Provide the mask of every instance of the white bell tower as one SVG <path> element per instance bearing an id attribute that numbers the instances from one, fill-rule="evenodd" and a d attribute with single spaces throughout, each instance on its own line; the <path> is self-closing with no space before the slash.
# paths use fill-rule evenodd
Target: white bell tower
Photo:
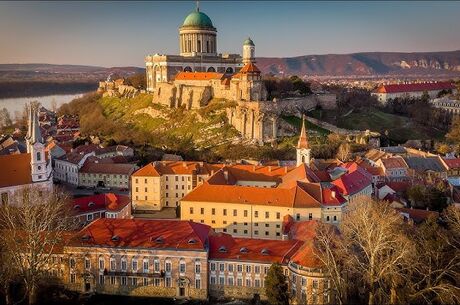
<path id="1" fill-rule="evenodd" d="M 47 163 L 45 153 L 45 143 L 40 131 L 38 115 L 37 114 L 38 109 L 30 109 L 29 125 L 27 138 L 27 150 L 31 157 L 31 170 L 32 182 L 39 182 L 48 180 L 48 176 Z"/>
<path id="2" fill-rule="evenodd" d="M 303 115 L 302 117 L 302 127 L 301 132 L 296 149 L 296 165 L 298 166 L 304 164 L 308 166 L 310 166 L 311 153 L 311 149 L 309 148 L 307 134 L 306 135 L 305 120 Z"/>
<path id="3" fill-rule="evenodd" d="M 253 41 L 249 37 L 244 41 L 243 46 L 243 65 L 245 65 L 249 63 L 255 63 L 255 45 Z"/>

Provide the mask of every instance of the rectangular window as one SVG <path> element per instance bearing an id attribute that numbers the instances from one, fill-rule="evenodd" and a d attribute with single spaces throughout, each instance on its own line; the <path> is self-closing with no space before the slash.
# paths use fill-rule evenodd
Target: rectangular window
<path id="1" fill-rule="evenodd" d="M 256 265 L 255 268 L 255 272 L 256 274 L 260 274 L 260 266 Z"/>
<path id="2" fill-rule="evenodd" d="M 312 217 L 312 213 L 309 213 L 309 220 L 312 220 L 313 216 Z"/>
<path id="3" fill-rule="evenodd" d="M 189 213 L 192 214 L 193 214 L 193 207 L 190 207 L 189 209 Z"/>
<path id="4" fill-rule="evenodd" d="M 195 289 L 201 289 L 201 280 L 199 279 L 195 279 Z"/>
<path id="5" fill-rule="evenodd" d="M 116 269 L 116 263 L 115 259 L 111 259 L 110 262 L 110 269 L 113 271 L 117 270 Z"/>
<path id="6" fill-rule="evenodd" d="M 126 276 L 122 276 L 121 279 L 121 284 L 122 286 L 126 286 L 127 284 L 127 277 Z"/>
<path id="7" fill-rule="evenodd" d="M 122 271 L 126 271 L 127 269 L 127 262 L 124 258 L 121 262 L 121 269 Z"/>
<path id="8" fill-rule="evenodd" d="M 219 265 L 219 271 L 224 272 L 225 270 L 225 265 L 226 264 L 222 263 L 220 264 Z"/>
<path id="9" fill-rule="evenodd" d="M 242 278 L 237 278 L 237 286 L 241 287 L 243 284 L 242 285 L 243 281 Z"/>
<path id="10" fill-rule="evenodd" d="M 165 265 L 165 271 L 167 272 L 171 272 L 171 262 L 166 262 Z"/>
<path id="11" fill-rule="evenodd" d="M 133 277 L 135 278 L 131 278 L 132 286 L 137 286 L 138 283 L 137 278 Z"/>
<path id="12" fill-rule="evenodd" d="M 204 208 L 200 208 L 202 209 L 200 211 L 202 216 L 204 213 Z"/>
<path id="13" fill-rule="evenodd" d="M 280 219 L 280 212 L 277 212 L 276 214 L 276 218 L 279 219 Z"/>
<path id="14" fill-rule="evenodd" d="M 251 265 L 246 265 L 246 273 L 251 273 Z"/>
<path id="15" fill-rule="evenodd" d="M 233 216 L 237 217 L 235 216 L 237 216 L 237 211 L 235 208 L 233 211 Z"/>
<path id="16" fill-rule="evenodd" d="M 99 276 L 99 283 L 100 285 L 104 285 L 104 276 L 105 275 L 101 274 Z"/>
<path id="17" fill-rule="evenodd" d="M 180 262 L 179 269 L 180 273 L 185 273 L 186 271 L 186 267 L 185 262 Z"/>
<path id="18" fill-rule="evenodd" d="M 197 263 L 196 265 L 195 263 L 195 273 L 199 274 L 200 272 L 201 274 L 201 264 Z"/>
<path id="19" fill-rule="evenodd" d="M 225 277 L 224 276 L 220 276 L 219 279 L 219 285 L 225 285 Z"/>
<path id="20" fill-rule="evenodd" d="M 159 285 L 160 287 L 161 280 L 160 282 L 160 278 L 154 278 L 154 286 L 158 287 Z"/>
<path id="21" fill-rule="evenodd" d="M 110 279 L 110 283 L 111 285 L 115 285 L 116 283 L 116 277 L 115 276 L 111 276 Z"/>
<path id="22" fill-rule="evenodd" d="M 248 211 L 246 210 L 244 210 L 244 217 L 248 217 Z"/>
<path id="23" fill-rule="evenodd" d="M 148 273 L 149 271 L 149 264 L 148 260 L 144 260 L 143 263 L 143 271 L 144 273 Z"/>
<path id="24" fill-rule="evenodd" d="M 229 272 L 233 272 L 234 270 L 234 265 L 232 264 L 228 264 L 228 270 Z"/>
<path id="25" fill-rule="evenodd" d="M 133 272 L 137 272 L 138 267 L 137 260 L 132 260 L 132 270 Z"/>
<path id="26" fill-rule="evenodd" d="M 216 284 L 216 277 L 215 276 L 211 276 L 210 279 L 210 283 L 214 285 Z"/>
<path id="27" fill-rule="evenodd" d="M 76 283 L 76 274 L 72 273 L 70 276 L 70 282 L 72 283 Z"/>
<path id="28" fill-rule="evenodd" d="M 88 270 L 91 268 L 91 263 L 89 258 L 87 256 L 85 259 L 85 269 Z"/>
<path id="29" fill-rule="evenodd" d="M 228 276 L 228 286 L 234 286 L 234 278 L 230 276 L 229 278 Z"/>
<path id="30" fill-rule="evenodd" d="M 254 286 L 257 288 L 260 287 L 260 279 L 256 278 L 254 282 Z"/>
<path id="31" fill-rule="evenodd" d="M 148 284 L 148 278 L 144 277 L 143 280 L 143 284 L 144 286 L 148 286 L 149 282 Z"/>
<path id="32" fill-rule="evenodd" d="M 258 218 L 258 211 L 254 211 L 254 217 L 257 218 Z"/>
<path id="33" fill-rule="evenodd" d="M 170 277 L 166 277 L 165 280 L 165 286 L 167 287 L 171 287 L 171 278 Z"/>
<path id="34" fill-rule="evenodd" d="M 211 271 L 215 271 L 216 269 L 216 264 L 215 263 L 211 263 L 210 265 L 210 269 Z"/>
<path id="35" fill-rule="evenodd" d="M 242 272 L 242 266 L 243 265 L 239 264 L 237 266 L 237 272 L 240 272 L 238 273 Z"/>
<path id="36" fill-rule="evenodd" d="M 99 261 L 99 269 L 102 270 L 105 268 L 104 259 L 100 258 Z"/>
<path id="37" fill-rule="evenodd" d="M 251 279 L 247 277 L 246 280 L 246 285 L 244 286 L 248 287 L 251 287 L 252 285 Z"/>
<path id="38" fill-rule="evenodd" d="M 268 219 L 269 217 L 269 212 L 265 212 L 265 218 Z"/>
<path id="39" fill-rule="evenodd" d="M 215 215 L 215 208 L 212 208 L 212 215 Z"/>
<path id="40" fill-rule="evenodd" d="M 159 272 L 160 270 L 160 264 L 159 260 L 156 259 L 154 262 L 154 270 L 155 272 Z"/>
<path id="41" fill-rule="evenodd" d="M 227 209 L 223 209 L 223 216 L 227 216 Z"/>

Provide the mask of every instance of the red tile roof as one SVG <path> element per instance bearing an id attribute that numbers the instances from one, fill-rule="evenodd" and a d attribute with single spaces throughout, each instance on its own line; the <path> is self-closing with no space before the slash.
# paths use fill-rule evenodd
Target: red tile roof
<path id="1" fill-rule="evenodd" d="M 261 73 L 260 69 L 254 64 L 252 63 L 248 63 L 238 72 L 243 74 L 246 73 Z"/>
<path id="2" fill-rule="evenodd" d="M 380 159 L 382 163 L 386 169 L 403 168 L 408 168 L 408 166 L 404 159 L 401 157 L 393 157 L 389 158 L 384 158 Z"/>
<path id="3" fill-rule="evenodd" d="M 186 250 L 206 250 L 206 242 L 211 231 L 209 226 L 188 221 L 170 220 L 125 219 L 103 218 L 99 218 L 83 229 L 75 236 L 72 244 L 76 246 L 87 246 L 139 248 Z"/>
<path id="4" fill-rule="evenodd" d="M 216 164 L 216 165 L 193 161 L 156 161 L 148 164 L 134 173 L 133 176 L 140 176 L 138 177 L 149 176 L 158 177 L 162 175 L 190 175 L 194 173 L 198 175 L 209 175 L 212 171 L 216 171 L 225 165 L 220 164 Z"/>
<path id="5" fill-rule="evenodd" d="M 448 167 L 450 169 L 459 169 L 460 167 L 460 158 L 442 158 L 442 159 Z"/>
<path id="6" fill-rule="evenodd" d="M 412 219 L 415 223 L 419 223 L 426 220 L 430 217 L 434 217 L 437 218 L 439 217 L 439 213 L 434 211 L 429 211 L 420 209 L 402 208 L 396 208 L 397 211 L 401 213 L 406 213 L 408 214 L 410 219 Z"/>
<path id="7" fill-rule="evenodd" d="M 222 78 L 224 74 L 215 72 L 180 72 L 176 75 L 175 80 L 203 80 L 220 79 Z"/>
<path id="8" fill-rule="evenodd" d="M 298 240 L 288 240 L 284 241 L 278 240 L 254 239 L 250 238 L 236 238 L 224 233 L 217 233 L 210 236 L 210 245 L 209 260 L 227 260 L 246 261 L 266 263 L 268 264 L 275 263 L 287 263 L 290 259 L 300 248 L 303 244 L 303 242 Z"/>
<path id="9" fill-rule="evenodd" d="M 421 83 L 399 84 L 394 84 L 382 85 L 377 88 L 373 91 L 376 93 L 393 93 L 414 92 L 427 91 L 444 90 L 455 89 L 455 84 L 448 82 L 433 82 L 429 83 Z"/>
<path id="10" fill-rule="evenodd" d="M 359 192 L 367 187 L 371 184 L 371 180 L 365 175 L 364 175 L 359 171 L 354 171 L 354 172 L 343 175 L 331 183 L 337 186 L 340 191 L 343 195 L 352 195 Z"/>
<path id="11" fill-rule="evenodd" d="M 347 202 L 340 192 L 339 188 L 335 186 L 334 186 L 330 188 L 322 188 L 322 204 L 326 206 L 340 206 L 345 203 Z"/>
<path id="12" fill-rule="evenodd" d="M 297 185 L 291 188 L 268 188 L 228 185 L 211 185 L 206 181 L 185 196 L 182 201 L 208 202 L 213 203 L 219 202 L 224 203 L 232 203 L 257 205 L 280 206 L 302 208 L 310 208 L 321 207 L 321 203 L 301 187 Z"/>
<path id="13" fill-rule="evenodd" d="M 75 214 L 83 214 L 102 210 L 115 211 L 120 211 L 129 204 L 130 200 L 129 196 L 113 194 L 114 193 L 106 193 L 90 196 L 82 197 L 74 199 L 72 204 L 72 208 Z"/>
<path id="14" fill-rule="evenodd" d="M 30 164 L 31 160 L 31 157 L 29 153 L 23 153 L 21 154 L 4 155 L 0 156 L 0 187 L 6 187 L 20 185 L 24 185 L 32 183 L 31 168 Z"/>

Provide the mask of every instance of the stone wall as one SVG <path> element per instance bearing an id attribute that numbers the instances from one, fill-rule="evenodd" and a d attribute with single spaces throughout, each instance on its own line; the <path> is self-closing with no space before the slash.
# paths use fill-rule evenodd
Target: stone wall
<path id="1" fill-rule="evenodd" d="M 266 300 L 267 298 L 265 294 L 265 289 L 262 287 L 257 288 L 253 287 L 239 286 L 215 285 L 209 284 L 209 296 L 216 298 L 220 298 L 224 296 L 227 298 L 244 299 L 252 299 L 255 294 L 260 294 L 259 295 L 262 300 Z"/>
<path id="2" fill-rule="evenodd" d="M 152 102 L 163 105 L 169 108 L 176 108 L 184 106 L 187 109 L 198 109 L 207 105 L 212 98 L 212 88 L 209 86 L 191 86 L 180 84 L 160 83 L 153 94 L 153 98 Z"/>

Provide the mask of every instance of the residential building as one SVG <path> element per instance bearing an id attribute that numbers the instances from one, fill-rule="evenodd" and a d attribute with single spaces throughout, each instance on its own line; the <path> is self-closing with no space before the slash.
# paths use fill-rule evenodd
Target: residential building
<path id="1" fill-rule="evenodd" d="M 405 157 L 404 159 L 409 168 L 408 172 L 410 177 L 418 178 L 422 178 L 429 182 L 439 181 L 447 178 L 447 169 L 442 161 L 441 157 L 437 156 L 431 157 L 412 157 Z"/>
<path id="2" fill-rule="evenodd" d="M 415 83 L 393 84 L 381 85 L 370 94 L 377 97 L 379 103 L 386 104 L 390 100 L 400 98 L 420 98 L 426 92 L 430 98 L 434 98 L 443 90 L 448 91 L 449 89 L 452 93 L 456 93 L 456 88 L 454 83 L 448 82 L 425 82 L 421 83 Z"/>
<path id="3" fill-rule="evenodd" d="M 289 281 L 289 291 L 295 303 L 307 303 L 323 304 L 334 303 L 334 296 L 330 283 L 319 262 L 315 257 L 313 240 L 316 226 L 315 222 L 296 222 L 288 233 L 290 240 L 267 240 L 243 238 L 235 238 L 228 234 L 214 232 L 209 226 L 188 221 L 167 220 L 111 219 L 106 218 L 96 220 L 69 239 L 61 253 L 56 253 L 56 260 L 60 260 L 55 273 L 62 279 L 62 283 L 69 289 L 81 292 L 116 295 L 149 296 L 205 300 L 209 297 L 251 299 L 256 295 L 265 300 L 265 277 L 272 263 L 279 263 Z"/>
<path id="4" fill-rule="evenodd" d="M 403 157 L 395 156 L 397 157 L 382 158 L 377 161 L 376 164 L 381 167 L 384 173 L 386 180 L 393 181 L 403 181 L 409 179 L 409 172 L 408 174 L 409 167 Z"/>
<path id="5" fill-rule="evenodd" d="M 447 158 L 443 157 L 442 156 L 441 161 L 443 164 L 447 171 L 447 176 L 450 177 L 455 177 L 460 176 L 460 158 Z"/>
<path id="6" fill-rule="evenodd" d="M 72 203 L 72 208 L 73 214 L 78 220 L 79 224 L 85 225 L 99 218 L 121 218 L 119 219 L 131 218 L 131 201 L 129 196 L 113 194 L 114 193 L 105 193 L 96 195 L 81 197 L 74 199 Z"/>
<path id="7" fill-rule="evenodd" d="M 86 187 L 104 187 L 122 189 L 129 189 L 130 185 L 130 177 L 138 167 L 134 164 L 126 163 L 102 163 L 97 160 L 93 161 L 87 160 L 80 169 L 78 175 L 78 185 Z"/>
<path id="8" fill-rule="evenodd" d="M 442 96 L 444 97 L 437 98 L 430 100 L 430 103 L 433 107 L 445 110 L 451 114 L 455 115 L 459 115 L 460 113 L 460 100 L 452 98 L 447 96 Z"/>

